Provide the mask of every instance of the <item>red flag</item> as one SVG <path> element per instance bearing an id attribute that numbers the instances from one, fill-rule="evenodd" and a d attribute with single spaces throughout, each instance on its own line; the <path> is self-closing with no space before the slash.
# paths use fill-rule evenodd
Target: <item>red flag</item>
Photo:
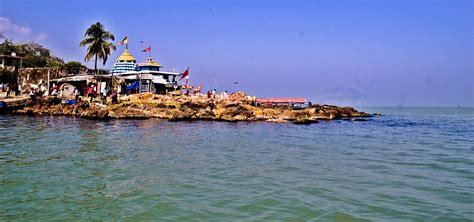
<path id="1" fill-rule="evenodd" d="M 181 80 L 189 76 L 189 66 L 184 72 L 180 74 L 180 80 Z"/>
<path id="2" fill-rule="evenodd" d="M 151 47 L 147 47 L 146 49 L 142 50 L 142 52 L 150 52 L 151 51 Z"/>

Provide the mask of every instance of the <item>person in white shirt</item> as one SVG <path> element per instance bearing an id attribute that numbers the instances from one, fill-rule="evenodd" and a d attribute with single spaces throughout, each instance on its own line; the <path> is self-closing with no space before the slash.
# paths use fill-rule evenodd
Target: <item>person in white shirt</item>
<path id="1" fill-rule="evenodd" d="M 102 100 L 102 104 L 105 105 L 106 105 L 107 95 L 107 91 L 104 87 L 101 92 Z"/>
<path id="2" fill-rule="evenodd" d="M 54 88 L 51 94 L 51 96 L 57 96 L 59 94 L 57 89 L 55 88 Z"/>
<path id="3" fill-rule="evenodd" d="M 212 94 L 212 98 L 215 98 L 216 97 L 216 93 L 217 93 L 216 89 L 214 89 L 211 94 Z"/>
<path id="4" fill-rule="evenodd" d="M 79 98 L 80 93 L 78 89 L 76 87 L 74 91 L 75 100 L 77 101 Z"/>

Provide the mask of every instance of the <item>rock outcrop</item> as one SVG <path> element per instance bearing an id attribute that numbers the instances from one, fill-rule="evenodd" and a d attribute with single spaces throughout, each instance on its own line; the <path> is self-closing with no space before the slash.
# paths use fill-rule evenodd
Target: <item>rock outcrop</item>
<path id="1" fill-rule="evenodd" d="M 101 105 L 97 102 L 90 103 L 87 101 L 82 101 L 74 105 L 63 104 L 58 98 L 49 97 L 34 101 L 29 100 L 23 108 L 13 111 L 13 113 L 20 114 L 53 115 L 63 115 L 97 119 L 120 118 L 161 118 L 175 121 L 182 120 L 209 120 L 232 121 L 258 121 L 281 122 L 292 122 L 296 124 L 306 124 L 315 123 L 321 120 L 330 120 L 342 118 L 357 118 L 358 121 L 362 118 L 371 116 L 369 114 L 358 111 L 351 107 L 341 107 L 325 105 L 314 105 L 303 108 L 297 108 L 282 106 L 254 106 L 251 99 L 241 93 L 241 95 L 233 95 L 225 99 L 210 99 L 203 97 L 193 97 L 181 96 L 177 97 L 149 94 L 134 95 L 121 97 L 118 104 Z"/>

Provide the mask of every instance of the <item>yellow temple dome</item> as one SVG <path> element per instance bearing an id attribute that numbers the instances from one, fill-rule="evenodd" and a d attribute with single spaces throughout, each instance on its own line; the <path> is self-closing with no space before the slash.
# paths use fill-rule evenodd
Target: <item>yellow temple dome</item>
<path id="1" fill-rule="evenodd" d="M 134 57 L 129 53 L 128 49 L 124 49 L 126 50 L 120 55 L 116 61 L 117 62 L 133 62 L 135 63 L 136 61 Z"/>
<path id="2" fill-rule="evenodd" d="M 145 63 L 140 63 L 139 66 L 149 66 L 162 67 L 159 63 L 154 61 L 150 56 L 148 56 Z"/>

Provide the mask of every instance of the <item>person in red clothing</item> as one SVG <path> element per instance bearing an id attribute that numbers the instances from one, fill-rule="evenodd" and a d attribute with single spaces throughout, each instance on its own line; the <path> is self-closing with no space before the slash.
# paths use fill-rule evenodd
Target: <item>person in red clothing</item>
<path id="1" fill-rule="evenodd" d="M 111 96 L 111 100 L 112 104 L 117 104 L 118 102 L 118 96 L 117 91 L 113 90 Z"/>
<path id="2" fill-rule="evenodd" d="M 94 89 L 91 84 L 87 90 L 87 95 L 89 98 L 91 104 L 94 96 Z"/>

